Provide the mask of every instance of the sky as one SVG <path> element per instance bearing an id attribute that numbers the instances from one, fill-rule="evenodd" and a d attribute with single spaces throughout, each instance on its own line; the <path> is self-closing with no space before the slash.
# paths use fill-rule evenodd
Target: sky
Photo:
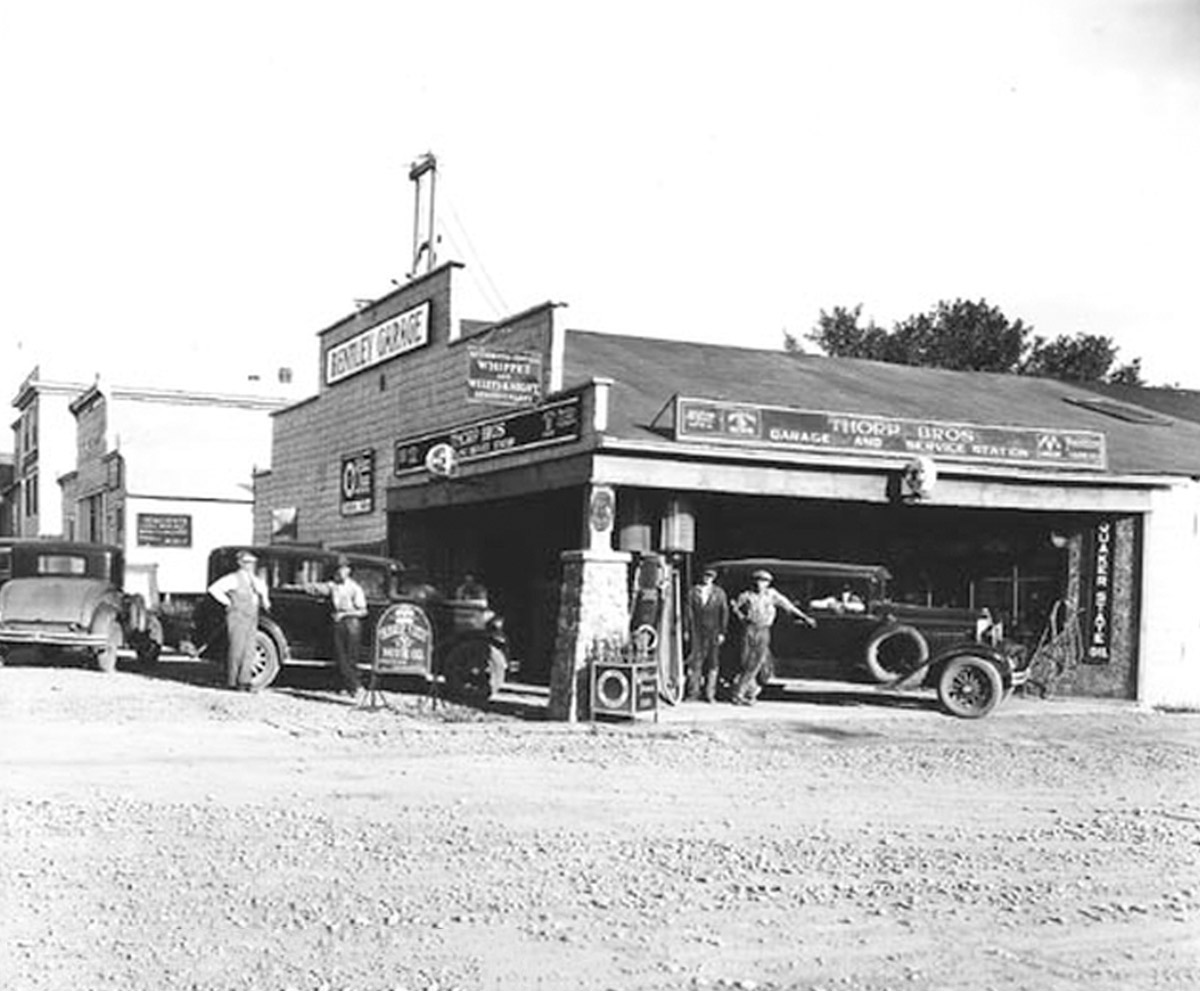
<path id="1" fill-rule="evenodd" d="M 412 269 L 414 191 L 407 169 L 426 151 L 437 155 L 439 259 L 460 259 L 484 320 L 548 301 L 565 302 L 568 327 L 773 349 L 812 330 L 822 310 L 862 304 L 864 315 L 886 326 L 948 298 L 984 299 L 1048 337 L 1085 332 L 1112 337 L 1121 363 L 1140 357 L 1147 382 L 1200 389 L 1200 351 L 1194 344 L 1200 210 L 1200 0 L 870 0 L 702 2 L 366 2 L 0 0 L 0 395 L 7 404 L 35 364 L 46 378 L 231 391 L 270 388 L 277 367 L 293 367 L 301 396 L 317 390 L 317 332 L 390 290 Z"/>

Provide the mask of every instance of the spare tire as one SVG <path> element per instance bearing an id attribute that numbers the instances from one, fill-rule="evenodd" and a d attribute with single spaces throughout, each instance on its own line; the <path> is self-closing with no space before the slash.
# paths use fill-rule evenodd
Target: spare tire
<path id="1" fill-rule="evenodd" d="M 866 666 L 877 682 L 884 683 L 896 681 L 912 674 L 927 663 L 930 653 L 928 643 L 922 634 L 914 627 L 900 624 L 887 624 L 876 631 L 869 640 L 866 647 Z"/>

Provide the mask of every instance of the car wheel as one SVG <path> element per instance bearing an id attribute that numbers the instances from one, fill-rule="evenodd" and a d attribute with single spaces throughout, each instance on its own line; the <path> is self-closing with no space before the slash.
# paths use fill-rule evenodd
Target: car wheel
<path id="1" fill-rule="evenodd" d="M 938 698 L 945 711 L 954 716 L 971 719 L 984 717 L 997 706 L 1004 694 L 1002 679 L 995 666 L 983 658 L 966 655 L 953 658 L 947 663 L 938 680 Z"/>
<path id="2" fill-rule="evenodd" d="M 443 666 L 446 688 L 449 696 L 474 701 L 488 701 L 497 687 L 496 671 L 499 666 L 501 680 L 506 663 L 503 659 L 503 653 L 489 643 L 479 640 L 469 640 L 456 645 L 447 653 Z M 502 656 L 498 662 L 493 653 L 498 653 Z"/>
<path id="3" fill-rule="evenodd" d="M 250 685 L 251 690 L 256 691 L 266 688 L 276 679 L 280 670 L 280 651 L 274 640 L 268 633 L 260 629 L 255 631 L 254 656 L 251 672 Z"/>
<path id="4" fill-rule="evenodd" d="M 94 616 L 90 632 L 104 637 L 104 644 L 93 651 L 96 662 L 100 671 L 108 673 L 116 669 L 119 649 L 123 646 L 123 631 L 115 611 L 108 609 L 102 609 Z"/>
<path id="5" fill-rule="evenodd" d="M 929 657 L 929 646 L 923 635 L 915 627 L 904 625 L 889 625 L 877 630 L 868 641 L 866 649 L 866 666 L 875 680 L 881 683 L 892 682 L 910 675 L 925 664 Z"/>

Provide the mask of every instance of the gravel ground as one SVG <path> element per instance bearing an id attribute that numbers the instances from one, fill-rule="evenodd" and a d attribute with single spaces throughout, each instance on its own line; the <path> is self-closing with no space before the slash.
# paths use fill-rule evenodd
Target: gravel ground
<path id="1" fill-rule="evenodd" d="M 568 726 L 520 716 L 520 707 L 483 713 L 410 695 L 387 695 L 395 709 L 355 710 L 311 676 L 253 697 L 208 688 L 194 666 L 174 661 L 151 677 L 125 670 L 107 677 L 78 667 L 11 666 L 0 670 L 0 982 L 7 991 L 78 989 L 261 989 L 265 991 L 488 991 L 639 989 L 857 991 L 1192 989 L 1200 987 L 1200 717 L 1099 702 L 1011 700 L 986 721 L 953 721 L 925 703 L 893 704 L 865 695 L 789 696 L 749 711 L 690 702 L 651 720 Z"/>

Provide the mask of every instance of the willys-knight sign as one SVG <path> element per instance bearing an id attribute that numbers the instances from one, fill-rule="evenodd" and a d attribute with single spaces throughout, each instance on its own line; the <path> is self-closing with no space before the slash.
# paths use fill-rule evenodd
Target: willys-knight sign
<path id="1" fill-rule="evenodd" d="M 522 405 L 535 405 L 542 400 L 542 356 L 535 352 L 517 352 L 475 348 L 470 348 L 468 357 L 467 396 L 468 402 L 515 406 Z"/>
<path id="2" fill-rule="evenodd" d="M 325 354 L 325 384 L 330 385 L 404 353 L 415 350 L 427 344 L 429 340 L 430 301 L 425 302 L 375 325 L 352 338 L 328 349 Z"/>
<path id="3" fill-rule="evenodd" d="M 871 415 L 846 414 L 716 400 L 675 397 L 675 438 L 744 446 L 846 453 L 935 457 L 940 460 L 1015 465 L 1044 468 L 1105 470 L 1106 464 L 1105 434 L 1096 431 L 979 425 Z"/>

